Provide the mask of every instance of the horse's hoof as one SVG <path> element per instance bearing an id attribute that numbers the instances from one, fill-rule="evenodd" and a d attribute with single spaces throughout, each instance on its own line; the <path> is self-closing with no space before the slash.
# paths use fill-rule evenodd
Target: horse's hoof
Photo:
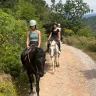
<path id="1" fill-rule="evenodd" d="M 33 93 L 31 92 L 30 91 L 29 96 L 33 96 Z"/>
<path id="2" fill-rule="evenodd" d="M 56 73 L 53 72 L 50 74 L 54 75 Z"/>
<path id="3" fill-rule="evenodd" d="M 60 65 L 56 65 L 56 67 L 60 67 Z"/>

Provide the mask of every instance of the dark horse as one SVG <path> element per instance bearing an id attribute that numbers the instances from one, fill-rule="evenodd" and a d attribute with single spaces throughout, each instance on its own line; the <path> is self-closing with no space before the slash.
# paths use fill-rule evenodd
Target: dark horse
<path id="1" fill-rule="evenodd" d="M 30 95 L 33 96 L 32 94 L 33 92 L 33 88 L 32 84 L 34 81 L 34 76 L 32 75 L 35 75 L 36 83 L 36 88 L 37 96 L 39 96 L 39 86 L 40 76 L 41 78 L 44 74 L 44 71 L 45 59 L 46 61 L 45 56 L 45 51 L 44 53 L 43 49 L 35 47 L 37 46 L 32 45 L 31 44 L 29 49 L 26 48 L 21 54 L 21 60 L 23 65 L 27 72 L 29 78 L 30 86 Z"/>

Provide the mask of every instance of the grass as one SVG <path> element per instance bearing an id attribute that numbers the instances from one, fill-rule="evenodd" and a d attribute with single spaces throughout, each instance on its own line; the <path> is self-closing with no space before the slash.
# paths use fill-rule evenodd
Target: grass
<path id="1" fill-rule="evenodd" d="M 13 81 L 15 85 L 16 93 L 17 91 L 17 96 L 28 96 L 30 90 L 30 86 L 29 79 L 26 72 L 22 73 L 21 72 L 20 76 Z M 35 83 L 33 83 L 33 88 L 35 85 Z"/>
<path id="2" fill-rule="evenodd" d="M 92 37 L 78 36 L 75 35 L 73 36 L 64 37 L 63 43 L 64 42 L 66 44 L 73 46 L 80 49 L 86 53 L 91 57 L 92 57 L 93 60 L 96 61 L 96 37 Z"/>
<path id="3" fill-rule="evenodd" d="M 84 52 L 89 55 L 91 58 L 92 56 L 92 58 L 96 63 L 96 52 L 92 52 L 86 51 Z"/>
<path id="4" fill-rule="evenodd" d="M 5 73 L 1 74 L 0 75 L 0 96 L 17 96 L 14 84 L 13 84 L 11 76 L 8 74 L 3 74 Z"/>

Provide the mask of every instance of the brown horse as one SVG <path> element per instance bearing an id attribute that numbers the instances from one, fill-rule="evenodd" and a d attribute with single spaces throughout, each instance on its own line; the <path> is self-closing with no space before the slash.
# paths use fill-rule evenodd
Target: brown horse
<path id="1" fill-rule="evenodd" d="M 33 96 L 32 92 L 33 94 L 33 88 L 32 84 L 34 81 L 33 75 L 35 75 L 36 83 L 36 88 L 37 96 L 39 96 L 39 86 L 40 76 L 41 78 L 44 74 L 44 71 L 45 59 L 46 61 L 45 56 L 45 51 L 44 53 L 43 49 L 35 47 L 37 46 L 32 45 L 31 44 L 29 49 L 25 49 L 21 54 L 21 60 L 23 65 L 27 72 L 29 78 L 30 86 L 30 95 Z"/>

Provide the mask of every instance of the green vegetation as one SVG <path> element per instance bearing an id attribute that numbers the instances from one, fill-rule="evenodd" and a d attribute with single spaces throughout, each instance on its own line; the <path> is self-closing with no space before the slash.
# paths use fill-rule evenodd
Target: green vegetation
<path id="1" fill-rule="evenodd" d="M 20 72 L 20 67 L 21 63 L 19 59 L 20 59 L 20 54 L 25 44 L 24 41 L 25 43 L 25 34 L 27 30 L 27 29 L 22 26 L 18 21 L 14 19 L 14 17 L 9 15 L 5 13 L 1 10 L 0 11 L 0 15 L 1 13 L 0 18 L 0 42 L 1 40 L 0 49 L 1 49 L 0 52 L 1 53 L 0 58 L 1 58 L 0 60 L 0 64 L 1 62 L 0 66 L 2 70 L 3 72 L 3 70 L 7 73 L 9 73 L 14 76 L 18 76 Z"/>
<path id="2" fill-rule="evenodd" d="M 13 83 L 12 84 L 12 79 L 10 75 L 2 74 L 4 75 L 0 75 L 0 96 L 17 96 L 15 89 L 15 87 Z"/>
<path id="3" fill-rule="evenodd" d="M 91 37 L 79 36 L 73 35 L 75 36 L 69 36 L 66 38 L 65 36 L 64 42 L 68 44 L 69 45 L 76 47 L 80 49 L 82 49 L 86 51 L 96 52 L 96 38 L 95 37 Z"/>
<path id="4" fill-rule="evenodd" d="M 62 30 L 62 32 L 61 32 L 64 38 L 64 43 L 68 44 L 87 51 L 89 52 L 96 53 L 96 36 L 95 31 L 92 30 L 93 27 L 93 25 L 95 30 L 95 23 L 89 23 L 94 21 L 95 22 L 95 17 L 91 20 L 90 18 L 85 20 L 82 20 L 82 16 L 87 13 L 90 12 L 91 12 L 91 10 L 87 4 L 88 3 L 83 2 L 83 0 L 67 0 L 65 4 L 62 3 L 62 0 L 61 0 L 56 4 L 55 0 L 51 0 L 52 4 L 51 7 L 48 6 L 44 0 L 14 0 L 14 3 L 13 0 L 0 0 L 0 73 L 4 72 L 7 73 L 8 73 L 16 79 L 13 80 L 16 88 L 12 87 L 11 86 L 9 82 L 8 85 L 8 87 L 9 85 L 11 90 L 11 88 L 15 91 L 12 93 L 16 96 L 24 96 L 24 90 L 30 86 L 26 83 L 28 83 L 28 79 L 26 74 L 20 74 L 21 64 L 20 55 L 22 51 L 26 48 L 25 39 L 26 41 L 26 33 L 29 29 L 29 22 L 31 19 L 35 19 L 37 22 L 37 29 L 41 31 L 42 37 L 42 42 L 41 46 L 44 50 L 46 48 L 45 44 L 47 40 L 47 36 L 48 36 L 51 29 L 52 29 L 52 25 L 56 20 L 56 22 L 61 24 Z M 9 88 L 8 91 L 5 87 L 0 87 L 0 96 L 6 96 L 4 95 L 6 92 L 7 96 L 13 96 L 13 95 L 7 95 L 10 94 L 11 94 Z M 92 26 L 90 27 L 86 27 L 84 23 L 85 22 L 87 22 L 88 26 L 89 24 Z M 0 82 L 0 86 L 2 84 L 4 83 Z M 19 94 L 16 94 L 14 92 L 17 92 Z M 25 88 L 23 91 L 23 87 Z M 3 88 L 3 91 L 2 92 L 2 88 Z"/>
<path id="5" fill-rule="evenodd" d="M 93 17 L 85 18 L 84 19 L 84 23 L 87 25 L 85 26 L 90 26 L 92 28 L 95 33 L 96 33 L 96 16 L 91 16 Z"/>

